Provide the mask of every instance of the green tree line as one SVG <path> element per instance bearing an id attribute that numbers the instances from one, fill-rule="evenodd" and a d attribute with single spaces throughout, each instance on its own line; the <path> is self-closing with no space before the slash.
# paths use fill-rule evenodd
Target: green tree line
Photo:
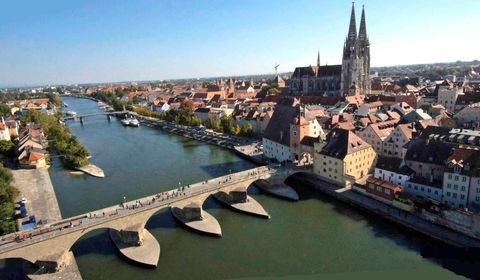
<path id="1" fill-rule="evenodd" d="M 202 121 L 194 113 L 194 105 L 192 101 L 188 100 L 182 102 L 178 110 L 169 110 L 165 112 L 156 112 L 143 108 L 134 108 L 131 103 L 122 102 L 112 93 L 98 92 L 91 95 L 93 97 L 103 101 L 112 106 L 117 110 L 123 110 L 123 106 L 125 106 L 127 110 L 133 111 L 140 115 L 151 117 L 182 125 L 191 126 L 195 127 L 201 125 Z M 239 135 L 247 137 L 253 137 L 253 129 L 252 125 L 248 123 L 242 126 L 237 125 L 233 117 L 223 116 L 218 122 L 208 119 L 202 124 L 207 128 L 220 132 L 235 135 Z"/>
<path id="2" fill-rule="evenodd" d="M 57 117 L 33 110 L 31 110 L 21 119 L 22 123 L 27 123 L 31 122 L 41 125 L 48 140 L 50 145 L 54 147 L 61 156 L 61 160 L 65 166 L 74 169 L 89 164 L 88 155 L 89 157 L 89 152 L 83 145 L 79 143 L 76 137 L 72 134 L 70 129 L 59 122 Z"/>
<path id="3" fill-rule="evenodd" d="M 10 170 L 0 165 L 0 235 L 3 235 L 17 231 L 16 230 L 16 223 L 14 218 L 15 212 L 15 199 L 18 195 L 18 190 L 12 186 L 12 182 L 13 178 L 12 174 Z"/>

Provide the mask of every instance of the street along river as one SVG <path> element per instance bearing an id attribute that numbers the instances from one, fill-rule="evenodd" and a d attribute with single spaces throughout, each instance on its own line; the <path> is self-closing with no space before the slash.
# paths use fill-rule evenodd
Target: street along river
<path id="1" fill-rule="evenodd" d="M 388 279 L 422 278 L 427 279 L 461 279 L 461 275 L 472 278 L 478 277 L 479 263 L 460 252 L 456 255 L 444 254 L 445 246 L 328 198 L 299 186 L 301 200 L 297 202 L 284 201 L 264 194 L 253 187 L 248 191 L 271 215 L 271 220 L 253 217 L 227 209 L 211 198 L 206 201 L 204 208 L 218 220 L 222 228 L 223 237 L 217 238 L 193 232 L 178 224 L 167 210 L 161 211 L 150 219 L 146 226 L 161 244 L 161 256 L 157 269 L 145 268 L 126 261 L 119 255 L 106 230 L 98 230 L 83 237 L 72 248 L 83 279 L 271 279 L 275 277 L 309 279 L 351 279 L 355 278 Z M 252 163 L 244 160 L 227 150 L 146 127 L 123 127 L 115 117 L 109 123 L 104 115 L 86 118 L 83 126 L 77 121 L 67 123 L 77 137 L 92 153 L 92 162 L 104 170 L 106 177 L 102 179 L 84 175 L 71 175 L 55 158 L 50 173 L 63 217 L 68 217 L 119 203 L 125 198 L 130 200 L 218 176 L 255 167 Z M 100 110 L 95 102 L 86 99 L 64 98 L 69 108 L 79 114 L 96 112 Z M 0 268 L 0 280 L 19 275 L 13 272 L 14 262 L 9 261 Z"/>

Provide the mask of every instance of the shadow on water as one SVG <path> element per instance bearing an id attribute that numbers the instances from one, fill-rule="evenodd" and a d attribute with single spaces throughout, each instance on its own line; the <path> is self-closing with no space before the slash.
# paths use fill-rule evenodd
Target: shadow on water
<path id="1" fill-rule="evenodd" d="M 169 207 L 166 208 L 161 210 L 152 216 L 147 222 L 145 226 L 146 229 L 169 228 L 173 228 L 177 226 L 175 218 L 172 215 L 170 211 Z"/>
<path id="2" fill-rule="evenodd" d="M 23 279 L 27 279 L 25 275 L 34 273 L 39 268 L 34 264 L 28 261 L 23 259 L 16 258 L 14 259 L 8 259 L 0 260 L 0 279 L 4 280 Z"/>
<path id="3" fill-rule="evenodd" d="M 110 237 L 107 229 L 97 229 L 87 234 L 76 242 L 71 249 L 75 256 L 79 256 L 92 254 L 103 255 L 111 255 L 117 253 L 117 249 L 115 245 L 112 241 Z"/>
<path id="4" fill-rule="evenodd" d="M 333 210 L 338 213 L 356 221 L 362 221 L 366 222 L 367 226 L 377 238 L 386 238 L 392 241 L 397 245 L 412 251 L 418 252 L 423 257 L 457 274 L 473 279 L 480 279 L 480 250 L 476 249 L 466 249 L 454 247 L 428 237 L 422 234 L 370 213 L 339 201 L 316 191 L 306 183 L 292 176 L 286 179 L 286 183 L 297 191 L 301 200 L 315 199 L 327 204 L 331 205 Z"/>
<path id="5" fill-rule="evenodd" d="M 203 205 L 203 209 L 209 211 L 207 210 L 217 209 L 221 209 L 225 208 L 225 206 L 219 202 L 211 195 L 204 201 Z"/>

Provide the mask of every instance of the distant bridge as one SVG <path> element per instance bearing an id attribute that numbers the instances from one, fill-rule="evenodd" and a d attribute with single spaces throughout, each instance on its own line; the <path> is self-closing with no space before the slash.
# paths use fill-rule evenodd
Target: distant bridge
<path id="1" fill-rule="evenodd" d="M 151 237 L 150 233 L 144 228 L 149 219 L 160 210 L 170 206 L 175 211 L 185 212 L 183 217 L 192 216 L 191 211 L 198 214 L 195 222 L 210 219 L 216 220 L 202 209 L 203 202 L 212 195 L 224 202 L 233 202 L 237 205 L 239 210 L 249 212 L 246 205 L 256 204 L 258 209 L 259 204 L 246 194 L 249 186 L 257 180 L 270 177 L 274 170 L 264 166 L 227 175 L 153 195 L 101 209 L 41 226 L 32 230 L 21 231 L 4 236 L 0 240 L 0 259 L 13 258 L 22 258 L 37 264 L 49 264 L 61 269 L 65 263 L 65 256 L 78 239 L 87 233 L 96 229 L 105 228 L 116 230 L 119 234 L 119 239 L 124 249 L 128 247 L 141 248 L 147 253 L 152 241 L 146 245 L 142 246 L 144 237 Z M 158 242 L 154 240 L 157 245 L 159 250 Z M 118 242 L 114 241 L 118 247 Z"/>
<path id="2" fill-rule="evenodd" d="M 63 121 L 71 120 L 80 119 L 81 122 L 83 122 L 83 119 L 89 117 L 97 116 L 102 115 L 106 115 L 107 117 L 108 118 L 113 115 L 131 114 L 131 112 L 126 110 L 122 111 L 110 111 L 90 113 L 78 115 L 67 115 L 62 118 Z"/>

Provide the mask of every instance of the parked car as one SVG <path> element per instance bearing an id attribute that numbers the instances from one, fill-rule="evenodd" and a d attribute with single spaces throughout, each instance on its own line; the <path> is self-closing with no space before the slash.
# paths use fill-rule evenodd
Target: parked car
<path id="1" fill-rule="evenodd" d="M 27 210 L 25 205 L 24 205 L 20 207 L 20 213 L 22 218 L 26 217 L 28 214 Z"/>

